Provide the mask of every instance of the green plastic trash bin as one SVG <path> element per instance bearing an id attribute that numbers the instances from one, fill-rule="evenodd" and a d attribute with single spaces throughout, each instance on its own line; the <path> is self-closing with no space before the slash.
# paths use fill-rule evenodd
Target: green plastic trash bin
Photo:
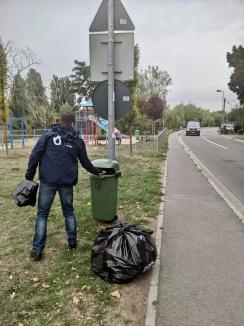
<path id="1" fill-rule="evenodd" d="M 118 178 L 121 174 L 119 163 L 115 161 L 107 159 L 98 159 L 91 162 L 97 168 L 101 169 L 105 173 L 101 176 L 97 176 L 90 173 L 91 194 L 92 212 L 92 216 L 96 219 L 103 221 L 110 221 L 114 220 L 117 216 L 117 205 L 118 183 Z"/>
<path id="2" fill-rule="evenodd" d="M 140 130 L 136 129 L 138 130 L 135 130 L 135 136 L 136 140 L 140 140 L 140 135 L 141 137 L 140 132 Z"/>

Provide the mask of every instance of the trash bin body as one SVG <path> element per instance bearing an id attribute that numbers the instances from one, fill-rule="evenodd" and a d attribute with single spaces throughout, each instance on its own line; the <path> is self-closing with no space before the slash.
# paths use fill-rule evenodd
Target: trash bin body
<path id="1" fill-rule="evenodd" d="M 93 165 L 98 168 L 105 172 L 105 174 L 101 176 L 98 176 L 90 174 L 91 193 L 92 215 L 94 218 L 103 221 L 111 221 L 115 219 L 117 215 L 117 206 L 118 184 L 118 178 L 121 174 L 119 164 L 118 162 L 106 159 L 100 159 L 92 161 Z"/>
<path id="2" fill-rule="evenodd" d="M 140 130 L 136 129 L 138 130 L 135 130 L 135 136 L 136 140 L 140 140 L 140 135 L 141 137 L 140 132 Z"/>

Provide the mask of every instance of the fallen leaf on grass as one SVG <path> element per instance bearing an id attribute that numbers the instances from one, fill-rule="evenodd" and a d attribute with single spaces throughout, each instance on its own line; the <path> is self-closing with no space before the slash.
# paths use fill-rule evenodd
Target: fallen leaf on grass
<path id="1" fill-rule="evenodd" d="M 12 294 L 10 294 L 11 299 L 15 299 L 14 298 L 16 294 L 14 291 Z"/>
<path id="2" fill-rule="evenodd" d="M 72 266 L 71 269 L 74 271 L 78 270 L 76 268 Z"/>
<path id="3" fill-rule="evenodd" d="M 34 282 L 38 282 L 40 280 L 36 277 L 35 277 L 31 280 Z"/>
<path id="4" fill-rule="evenodd" d="M 119 299 L 120 299 L 121 296 L 119 291 L 116 290 L 116 291 L 111 292 L 110 294 L 111 296 L 116 298 Z"/>
<path id="5" fill-rule="evenodd" d="M 24 326 L 24 324 L 22 323 L 18 323 L 18 326 Z"/>
<path id="6" fill-rule="evenodd" d="M 47 283 L 42 283 L 42 287 L 45 288 L 50 288 L 50 285 L 46 284 Z"/>
<path id="7" fill-rule="evenodd" d="M 13 279 L 13 275 L 14 274 L 10 275 L 9 279 L 12 280 Z"/>
<path id="8" fill-rule="evenodd" d="M 73 303 L 77 305 L 79 302 L 80 301 L 79 298 L 75 297 L 73 297 Z"/>

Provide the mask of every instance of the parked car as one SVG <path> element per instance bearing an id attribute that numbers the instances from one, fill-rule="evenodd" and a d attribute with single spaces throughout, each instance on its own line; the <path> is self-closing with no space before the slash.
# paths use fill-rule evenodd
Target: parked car
<path id="1" fill-rule="evenodd" d="M 233 133 L 234 131 L 234 124 L 232 123 L 222 123 L 220 127 L 220 132 L 226 134 Z"/>
<path id="2" fill-rule="evenodd" d="M 189 121 L 187 124 L 186 132 L 186 136 L 191 135 L 195 135 L 200 136 L 200 123 L 197 121 Z"/>

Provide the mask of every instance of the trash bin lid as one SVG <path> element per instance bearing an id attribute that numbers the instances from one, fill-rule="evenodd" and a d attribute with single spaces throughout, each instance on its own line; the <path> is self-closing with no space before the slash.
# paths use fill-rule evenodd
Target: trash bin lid
<path id="1" fill-rule="evenodd" d="M 113 169 L 115 171 L 119 171 L 120 169 L 120 167 L 118 162 L 114 160 L 104 159 L 95 159 L 97 160 L 93 160 L 92 163 L 96 168 L 107 169 Z"/>

